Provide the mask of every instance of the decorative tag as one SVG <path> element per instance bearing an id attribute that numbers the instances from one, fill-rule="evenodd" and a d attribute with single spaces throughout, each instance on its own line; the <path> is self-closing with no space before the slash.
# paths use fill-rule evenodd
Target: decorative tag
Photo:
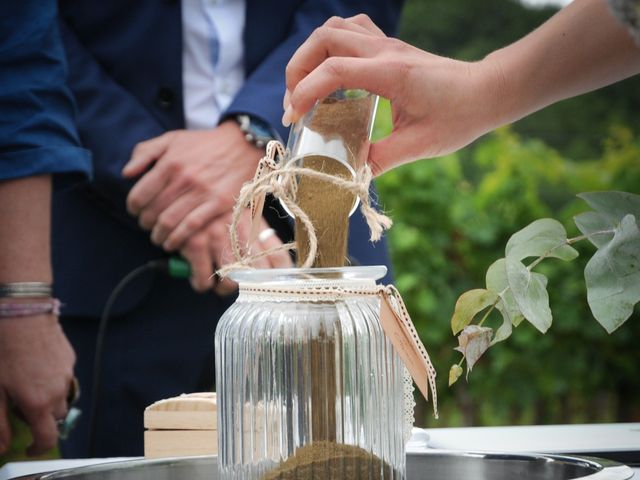
<path id="1" fill-rule="evenodd" d="M 428 400 L 429 387 L 432 392 L 433 400 L 434 416 L 438 418 L 437 407 L 437 396 L 435 380 L 436 373 L 428 354 L 417 333 L 399 293 L 394 286 L 388 285 L 381 293 L 381 312 L 380 319 L 382 328 L 401 358 L 423 396 Z"/>
<path id="2" fill-rule="evenodd" d="M 278 157 L 283 162 L 285 151 L 283 146 L 280 142 L 271 140 L 267 145 L 265 155 L 260 161 L 253 180 L 254 184 L 270 170 L 275 170 L 279 168 L 277 161 Z M 262 191 L 251 199 L 250 203 L 251 215 L 251 226 L 247 245 L 253 244 L 259 235 L 260 227 L 260 221 L 265 203 L 266 193 Z"/>

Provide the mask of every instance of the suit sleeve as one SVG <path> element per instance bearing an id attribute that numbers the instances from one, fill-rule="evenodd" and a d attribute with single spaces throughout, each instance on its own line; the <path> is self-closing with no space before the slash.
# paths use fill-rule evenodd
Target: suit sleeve
<path id="1" fill-rule="evenodd" d="M 60 25 L 70 71 L 69 82 L 79 107 L 78 120 L 78 129 L 83 145 L 92 151 L 95 180 L 92 185 L 93 193 L 97 193 L 101 200 L 107 200 L 106 206 L 116 212 L 126 212 L 125 203 L 127 194 L 133 182 L 123 179 L 121 172 L 124 165 L 129 159 L 134 146 L 141 141 L 158 136 L 166 130 L 154 116 L 140 102 L 136 97 L 112 79 L 100 64 L 84 46 L 65 22 L 61 20 Z M 123 215 L 127 222 L 134 221 L 127 215 Z"/>
<path id="2" fill-rule="evenodd" d="M 81 148 L 74 122 L 74 103 L 70 92 L 66 85 L 66 65 L 56 20 L 56 5 L 54 1 L 23 0 L 14 2 L 0 2 L 0 110 L 0 181 L 42 174 L 54 174 L 55 183 L 66 185 L 89 177 L 91 172 L 91 158 L 88 151 Z"/>
<path id="3" fill-rule="evenodd" d="M 247 113 L 263 119 L 279 132 L 282 138 L 286 139 L 289 131 L 281 125 L 282 110 L 282 100 L 285 89 L 285 67 L 295 51 L 313 31 L 332 16 L 350 17 L 360 13 L 366 13 L 386 34 L 393 34 L 396 30 L 403 0 L 308 0 L 301 5 L 294 16 L 289 35 L 248 77 L 245 83 L 223 117 L 241 113 Z M 268 23 L 264 23 L 264 28 L 269 28 Z"/>

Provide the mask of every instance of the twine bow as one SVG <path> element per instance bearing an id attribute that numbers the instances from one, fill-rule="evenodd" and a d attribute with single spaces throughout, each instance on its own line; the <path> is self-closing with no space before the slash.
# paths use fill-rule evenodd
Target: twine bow
<path id="1" fill-rule="evenodd" d="M 253 261 L 281 250 L 293 250 L 297 248 L 295 241 L 266 250 L 258 254 L 249 254 L 249 247 L 257 237 L 260 219 L 266 195 L 270 192 L 293 215 L 295 219 L 303 224 L 308 234 L 309 240 L 308 256 L 300 268 L 310 268 L 317 254 L 318 242 L 314 227 L 309 217 L 296 203 L 297 177 L 305 176 L 331 182 L 335 187 L 347 190 L 358 197 L 363 215 L 371 232 L 370 241 L 378 241 L 385 230 L 391 227 L 392 223 L 390 218 L 378 212 L 371 204 L 369 193 L 369 187 L 373 177 L 370 167 L 366 164 L 359 168 L 354 179 L 347 179 L 308 168 L 292 166 L 284 166 L 285 150 L 279 141 L 270 141 L 267 146 L 265 156 L 260 160 L 253 180 L 243 185 L 234 208 L 230 227 L 231 245 L 236 262 L 220 269 L 217 273 L 223 277 L 232 269 L 249 268 Z M 246 207 L 251 207 L 251 227 L 249 237 L 243 253 L 237 231 L 240 218 Z"/>

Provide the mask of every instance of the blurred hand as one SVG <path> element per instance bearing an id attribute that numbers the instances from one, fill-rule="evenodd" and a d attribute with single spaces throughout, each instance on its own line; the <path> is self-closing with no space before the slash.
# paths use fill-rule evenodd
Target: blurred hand
<path id="1" fill-rule="evenodd" d="M 17 409 L 31 429 L 33 441 L 27 450 L 27 455 L 39 455 L 54 447 L 57 443 L 58 435 L 56 420 L 63 419 L 67 413 L 67 397 L 72 379 L 75 355 L 56 317 L 51 315 L 36 316 L 0 319 L 0 454 L 6 451 L 11 441 L 11 432 L 8 415 L 11 404 Z"/>
<path id="2" fill-rule="evenodd" d="M 191 285 L 197 291 L 204 291 L 212 288 L 218 295 L 227 295 L 237 290 L 237 284 L 226 277 L 220 282 L 213 276 L 215 270 L 236 261 L 232 252 L 229 228 L 233 215 L 229 212 L 189 238 L 179 253 L 190 262 L 192 269 Z M 238 237 L 242 252 L 254 255 L 282 245 L 281 241 L 265 220 L 261 219 L 261 225 L 258 231 L 263 232 L 251 245 L 247 246 L 250 229 L 250 213 L 247 209 L 243 214 L 238 226 Z M 288 268 L 293 266 L 289 253 L 284 250 L 256 260 L 251 266 L 255 268 Z"/>
<path id="3" fill-rule="evenodd" d="M 191 283 L 196 292 L 213 288 L 219 294 L 230 294 L 237 286 L 228 279 L 218 283 L 213 276 L 215 270 L 234 261 L 231 249 L 229 230 L 233 208 L 242 184 L 252 178 L 263 151 L 250 145 L 234 121 L 229 121 L 212 130 L 200 131 L 173 131 L 137 145 L 122 174 L 128 177 L 142 175 L 129 194 L 127 204 L 130 213 L 138 216 L 140 225 L 151 232 L 151 241 L 169 251 L 178 250 L 190 262 L 192 270 Z M 255 267 L 262 268 L 292 266 L 289 256 L 285 251 L 257 261 Z M 249 218 L 244 218 L 239 228 L 243 242 L 246 242 Z M 282 243 L 275 234 L 264 243 L 269 248 Z M 253 245 L 259 251 L 266 249 L 261 245 Z M 263 220 L 262 230 L 269 228 Z"/>
<path id="4" fill-rule="evenodd" d="M 393 132 L 386 138 L 372 145 L 368 160 L 375 176 L 395 166 L 421 158 L 440 156 L 455 151 L 496 126 L 489 107 L 500 90 L 499 70 L 484 62 L 472 63 L 458 61 L 430 54 L 393 38 L 389 38 L 364 14 L 349 19 L 333 18 L 317 29 L 297 51 L 288 64 L 286 74 L 287 90 L 284 101 L 285 114 L 283 124 L 291 123 L 312 108 L 315 102 L 339 88 L 361 88 L 390 99 L 393 117 Z"/>
<path id="5" fill-rule="evenodd" d="M 123 169 L 124 177 L 133 177 L 143 174 L 132 189 L 127 198 L 127 206 L 130 213 L 139 217 L 140 226 L 151 231 L 151 241 L 169 251 L 182 248 L 187 239 L 217 218 L 230 212 L 243 183 L 252 178 L 259 160 L 263 154 L 261 150 L 249 144 L 234 121 L 228 121 L 213 130 L 190 131 L 182 130 L 168 132 L 156 138 L 140 143 L 134 148 L 131 159 Z"/>

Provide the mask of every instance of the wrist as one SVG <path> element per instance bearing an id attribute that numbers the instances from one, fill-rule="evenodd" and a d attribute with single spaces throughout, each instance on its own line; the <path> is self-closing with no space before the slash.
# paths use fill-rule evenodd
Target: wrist
<path id="1" fill-rule="evenodd" d="M 248 114 L 236 114 L 229 118 L 235 121 L 243 135 L 245 140 L 254 147 L 264 150 L 269 141 L 276 140 L 281 140 L 276 130 L 263 120 L 255 116 Z"/>
<path id="2" fill-rule="evenodd" d="M 489 132 L 499 127 L 510 123 L 522 117 L 522 105 L 523 95 L 516 90 L 514 83 L 515 77 L 508 72 L 500 50 L 490 54 L 478 63 L 480 71 L 480 78 L 479 97 L 483 99 L 485 116 L 483 120 L 485 131 Z"/>

